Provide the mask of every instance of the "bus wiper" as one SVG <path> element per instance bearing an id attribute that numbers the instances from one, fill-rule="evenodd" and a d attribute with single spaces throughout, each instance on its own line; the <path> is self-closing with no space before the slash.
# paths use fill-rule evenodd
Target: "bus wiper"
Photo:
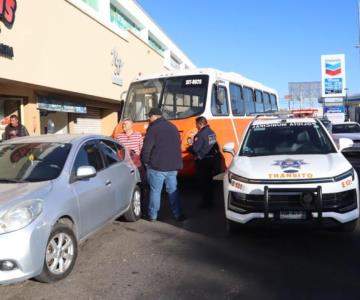
<path id="1" fill-rule="evenodd" d="M 0 183 L 23 183 L 28 182 L 24 180 L 14 179 L 0 178 Z"/>

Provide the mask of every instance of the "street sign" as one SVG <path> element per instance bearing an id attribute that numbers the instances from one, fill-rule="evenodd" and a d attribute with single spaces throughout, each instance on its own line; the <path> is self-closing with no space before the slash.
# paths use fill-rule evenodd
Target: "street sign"
<path id="1" fill-rule="evenodd" d="M 327 103 L 343 103 L 343 98 L 341 97 L 335 97 L 333 98 L 324 98 L 324 102 Z"/>
<path id="2" fill-rule="evenodd" d="M 324 109 L 324 113 L 344 113 L 345 111 L 345 107 L 343 106 L 325 106 Z"/>

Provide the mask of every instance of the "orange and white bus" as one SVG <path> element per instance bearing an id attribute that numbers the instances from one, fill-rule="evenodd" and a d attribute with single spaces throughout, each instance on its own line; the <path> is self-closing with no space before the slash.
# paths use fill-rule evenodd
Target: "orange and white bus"
<path id="1" fill-rule="evenodd" d="M 196 133 L 195 118 L 199 116 L 206 117 L 211 128 L 215 131 L 220 148 L 227 142 L 236 140 L 236 146 L 238 146 L 246 127 L 256 114 L 278 110 L 278 98 L 276 90 L 268 87 L 260 83 L 246 78 L 239 74 L 222 72 L 214 69 L 189 69 L 137 78 L 129 87 L 120 122 L 114 130 L 113 136 L 122 131 L 121 123 L 126 117 L 134 121 L 134 129 L 145 135 L 148 124 L 147 114 L 152 107 L 160 107 L 164 117 L 173 123 L 178 128 L 182 141 L 182 149 L 184 166 L 179 175 L 190 176 L 194 174 L 194 163 L 192 155 L 185 150 L 191 145 L 193 137 Z M 223 152 L 223 169 L 230 164 L 232 156 Z"/>

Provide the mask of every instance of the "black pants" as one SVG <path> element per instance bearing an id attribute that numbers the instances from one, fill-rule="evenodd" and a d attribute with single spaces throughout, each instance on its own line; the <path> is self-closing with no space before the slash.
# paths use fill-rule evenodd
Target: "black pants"
<path id="1" fill-rule="evenodd" d="M 202 196 L 202 203 L 206 205 L 206 204 L 211 205 L 213 202 L 214 198 L 213 179 L 212 179 L 217 168 L 217 159 L 214 157 L 207 157 L 205 158 L 200 160 L 196 160 L 196 167 L 197 179 L 199 183 Z"/>

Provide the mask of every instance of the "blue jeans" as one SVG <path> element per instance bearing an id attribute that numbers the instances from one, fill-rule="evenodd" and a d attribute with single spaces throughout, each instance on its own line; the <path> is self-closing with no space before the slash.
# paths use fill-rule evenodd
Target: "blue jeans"
<path id="1" fill-rule="evenodd" d="M 148 216 L 151 219 L 157 219 L 158 212 L 160 208 L 161 197 L 161 193 L 164 182 L 166 187 L 166 191 L 169 197 L 170 206 L 175 218 L 179 217 L 182 213 L 180 202 L 179 194 L 177 188 L 177 171 L 159 171 L 148 168 L 147 173 L 148 182 L 150 189 Z"/>

